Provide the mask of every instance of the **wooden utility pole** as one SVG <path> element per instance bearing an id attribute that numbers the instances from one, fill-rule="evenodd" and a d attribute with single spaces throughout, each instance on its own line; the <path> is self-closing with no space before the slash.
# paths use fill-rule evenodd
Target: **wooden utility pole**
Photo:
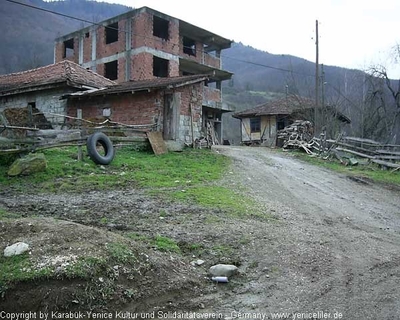
<path id="1" fill-rule="evenodd" d="M 319 45 L 318 24 L 318 20 L 316 20 L 316 42 L 315 40 L 316 48 L 316 63 L 315 84 L 315 98 L 314 119 L 314 134 L 315 136 L 318 132 L 318 125 L 317 114 L 318 116 L 317 110 L 319 106 Z"/>

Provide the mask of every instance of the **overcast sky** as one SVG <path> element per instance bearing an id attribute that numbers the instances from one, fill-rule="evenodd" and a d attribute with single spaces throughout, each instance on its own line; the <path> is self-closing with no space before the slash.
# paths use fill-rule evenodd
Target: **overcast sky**
<path id="1" fill-rule="evenodd" d="M 119 3 L 136 8 L 147 6 L 208 30 L 229 39 L 275 54 L 288 54 L 315 61 L 315 20 L 319 22 L 320 63 L 351 68 L 364 69 L 373 64 L 386 64 L 392 78 L 400 75 L 400 68 L 395 67 L 390 58 L 391 49 L 396 43 L 400 43 L 400 0 L 249 0 L 245 1 L 225 0 L 204 0 L 200 1 L 178 0 L 105 0 L 111 3 Z"/>

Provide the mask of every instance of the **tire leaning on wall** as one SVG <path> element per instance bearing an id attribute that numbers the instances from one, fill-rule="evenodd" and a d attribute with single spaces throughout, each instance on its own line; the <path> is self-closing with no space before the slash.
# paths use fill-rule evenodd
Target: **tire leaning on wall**
<path id="1" fill-rule="evenodd" d="M 96 132 L 89 136 L 87 140 L 87 151 L 89 156 L 91 160 L 97 164 L 106 165 L 110 164 L 114 158 L 115 154 L 115 151 L 112 143 L 108 136 L 102 132 Z M 101 155 L 97 149 L 98 143 L 102 146 L 105 152 L 105 156 Z"/>

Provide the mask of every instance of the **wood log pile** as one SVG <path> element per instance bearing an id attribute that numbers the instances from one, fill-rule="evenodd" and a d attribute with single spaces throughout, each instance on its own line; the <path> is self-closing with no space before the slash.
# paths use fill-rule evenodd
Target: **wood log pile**
<path id="1" fill-rule="evenodd" d="M 278 131 L 278 139 L 282 140 L 284 149 L 296 148 L 300 148 L 307 152 L 308 154 L 312 153 L 311 149 L 313 144 L 313 134 L 314 132 L 312 124 L 310 121 L 300 120 L 296 120 L 294 123 L 288 126 L 283 129 Z"/>
<path id="2" fill-rule="evenodd" d="M 313 136 L 314 132 L 312 124 L 308 121 L 297 120 L 293 123 L 278 132 L 278 139 L 283 140 L 283 149 L 299 149 L 303 150 L 309 155 L 322 157 L 323 159 L 334 158 L 338 159 L 343 165 L 354 165 L 374 163 L 385 169 L 391 168 L 394 171 L 400 170 L 400 145 L 384 144 L 370 139 L 366 139 L 355 137 L 349 137 L 339 134 L 336 139 L 327 139 L 325 132 L 322 132 L 318 138 Z"/>

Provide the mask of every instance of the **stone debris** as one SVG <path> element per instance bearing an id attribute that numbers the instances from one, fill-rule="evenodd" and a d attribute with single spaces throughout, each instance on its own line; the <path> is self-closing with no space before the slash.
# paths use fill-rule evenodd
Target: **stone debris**
<path id="1" fill-rule="evenodd" d="M 234 275 L 238 273 L 238 269 L 236 266 L 232 265 L 223 264 L 220 264 L 210 267 L 209 272 L 212 276 L 217 277 L 221 276 L 222 277 L 229 277 Z"/>
<path id="2" fill-rule="evenodd" d="M 14 244 L 6 247 L 4 250 L 4 255 L 5 257 L 9 257 L 13 256 L 20 255 L 29 250 L 29 245 L 23 242 L 18 242 Z"/>

